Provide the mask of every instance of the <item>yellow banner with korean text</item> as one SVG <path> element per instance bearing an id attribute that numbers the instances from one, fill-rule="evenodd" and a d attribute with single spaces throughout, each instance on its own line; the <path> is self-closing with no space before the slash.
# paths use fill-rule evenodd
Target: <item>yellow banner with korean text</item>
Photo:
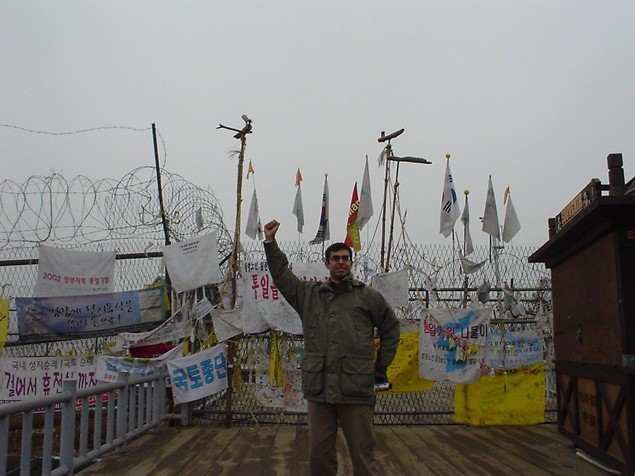
<path id="1" fill-rule="evenodd" d="M 401 393 L 423 391 L 432 389 L 434 385 L 433 381 L 420 378 L 418 365 L 419 343 L 419 332 L 411 332 L 407 333 L 402 333 L 400 337 L 400 342 L 398 346 L 396 355 L 392 363 L 387 370 L 387 376 L 388 380 L 392 385 L 392 389 L 380 392 L 382 394 L 397 394 Z"/>
<path id="2" fill-rule="evenodd" d="M 459 384 L 455 385 L 454 416 L 455 422 L 478 426 L 497 425 L 530 425 L 544 422 L 545 404 L 545 391 L 544 362 L 532 365 L 513 369 L 501 370 L 497 369 L 494 376 L 485 375 L 475 384 Z"/>
<path id="3" fill-rule="evenodd" d="M 0 298 L 0 352 L 2 351 L 6 342 L 8 331 L 9 312 L 10 300 L 6 299 Z"/>

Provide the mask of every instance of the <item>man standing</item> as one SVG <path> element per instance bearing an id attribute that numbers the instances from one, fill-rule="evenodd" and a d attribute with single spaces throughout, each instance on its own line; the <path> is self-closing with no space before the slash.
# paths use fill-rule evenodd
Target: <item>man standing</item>
<path id="1" fill-rule="evenodd" d="M 304 336 L 304 357 L 301 364 L 303 393 L 308 403 L 308 417 L 310 446 L 309 459 L 310 474 L 314 476 L 337 475 L 336 437 L 339 424 L 342 428 L 350 453 L 355 476 L 376 475 L 378 471 L 374 453 L 375 439 L 373 427 L 375 397 L 374 390 L 375 380 L 386 381 L 386 370 L 394 358 L 399 340 L 399 324 L 394 313 L 381 294 L 351 276 L 352 260 L 352 249 L 344 243 L 334 243 L 325 250 L 325 264 L 330 274 L 329 280 L 322 283 L 299 280 L 289 268 L 287 258 L 277 245 L 275 237 L 280 225 L 275 219 L 264 226 L 265 238 L 264 246 L 270 272 L 277 287 L 288 302 L 298 313 L 302 321 Z M 375 359 L 375 332 L 380 338 Z"/>

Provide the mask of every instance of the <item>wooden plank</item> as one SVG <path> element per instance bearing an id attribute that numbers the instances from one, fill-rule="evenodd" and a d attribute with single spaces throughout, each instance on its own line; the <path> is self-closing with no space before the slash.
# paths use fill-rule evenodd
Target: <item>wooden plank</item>
<path id="1" fill-rule="evenodd" d="M 275 476 L 283 474 L 290 470 L 292 474 L 300 474 L 294 466 L 296 462 L 297 451 L 295 447 L 297 439 L 297 431 L 298 427 L 290 427 L 285 426 L 281 427 L 274 427 L 275 435 L 270 450 L 270 454 L 265 462 L 263 462 L 263 476 Z"/>
<path id="2" fill-rule="evenodd" d="M 230 444 L 226 446 L 222 454 L 214 461 L 208 462 L 208 467 L 206 472 L 197 473 L 200 475 L 219 476 L 228 476 L 236 474 L 247 474 L 237 471 L 241 464 L 243 459 L 248 457 L 252 453 L 252 444 L 258 432 L 248 427 L 241 427 L 232 439 Z"/>
<path id="3" fill-rule="evenodd" d="M 380 473 L 395 476 L 439 475 L 544 474 L 563 475 L 584 474 L 589 476 L 604 475 L 602 471 L 577 456 L 571 443 L 557 432 L 556 425 L 543 425 L 516 427 L 469 427 L 458 425 L 436 426 L 376 426 L 377 445 L 376 452 Z M 161 476 L 241 476 L 255 474 L 269 476 L 303 476 L 308 474 L 308 427 L 302 426 L 274 426 L 222 428 L 218 427 L 198 427 L 190 428 L 162 427 L 159 432 L 147 434 L 128 444 L 126 454 L 108 454 L 98 462 L 80 472 L 81 476 L 104 476 L 128 474 L 149 474 Z M 352 467 L 344 437 L 340 430 L 337 441 L 339 476 L 352 476 Z"/>
<path id="4" fill-rule="evenodd" d="M 381 427 L 376 430 L 377 438 L 376 455 L 380 469 L 382 474 L 389 474 L 393 475 L 408 474 L 413 475 L 425 473 L 431 475 L 440 474 L 437 469 L 443 470 L 443 463 L 436 468 L 423 456 L 421 449 L 421 442 L 418 436 L 413 433 L 406 427 Z M 451 474 L 447 472 L 443 474 Z"/>

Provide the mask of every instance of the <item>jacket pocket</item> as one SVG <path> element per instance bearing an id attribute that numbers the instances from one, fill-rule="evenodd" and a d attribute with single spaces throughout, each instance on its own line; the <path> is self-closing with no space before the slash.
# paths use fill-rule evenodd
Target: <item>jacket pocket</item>
<path id="1" fill-rule="evenodd" d="M 374 395 L 374 364 L 372 359 L 353 355 L 344 355 L 342 358 L 342 370 L 340 386 L 343 395 L 353 397 L 370 397 Z"/>
<path id="2" fill-rule="evenodd" d="M 316 396 L 323 392 L 324 388 L 324 370 L 325 356 L 320 354 L 310 353 L 305 353 L 301 366 L 302 374 L 302 389 L 305 396 Z"/>

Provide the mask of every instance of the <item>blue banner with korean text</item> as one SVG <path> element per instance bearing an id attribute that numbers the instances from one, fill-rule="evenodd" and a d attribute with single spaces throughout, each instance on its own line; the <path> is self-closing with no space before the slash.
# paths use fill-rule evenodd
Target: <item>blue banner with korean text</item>
<path id="1" fill-rule="evenodd" d="M 166 316 L 163 294 L 164 286 L 130 291 L 77 296 L 67 296 L 15 298 L 20 339 L 49 335 L 69 335 L 100 333 L 106 333 L 113 330 L 147 323 L 163 321 Z"/>

